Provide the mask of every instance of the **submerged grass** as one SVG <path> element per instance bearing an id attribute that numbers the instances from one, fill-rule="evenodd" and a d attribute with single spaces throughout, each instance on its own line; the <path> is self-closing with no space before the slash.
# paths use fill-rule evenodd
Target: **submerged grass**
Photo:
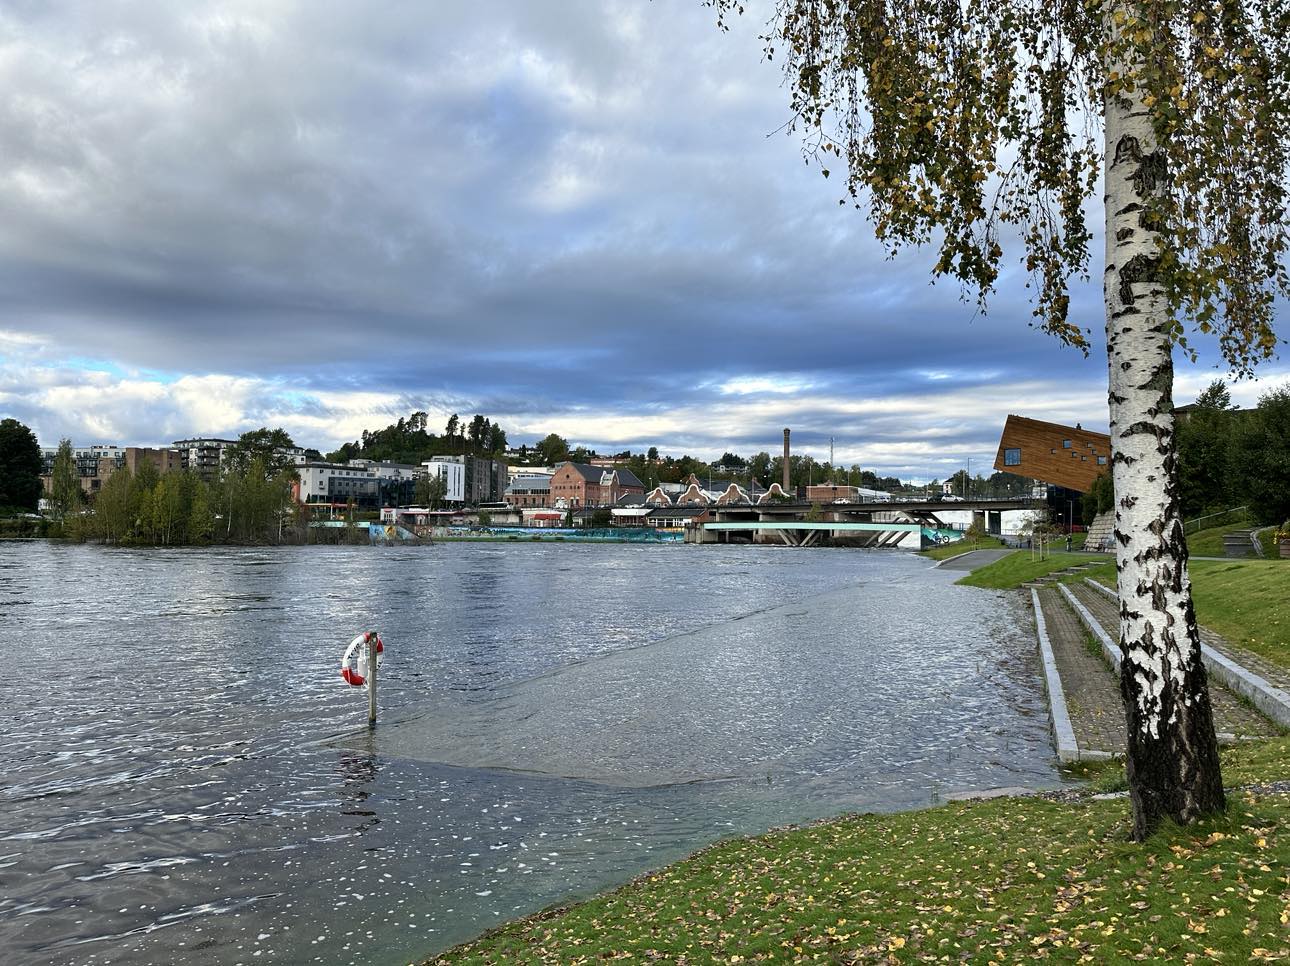
<path id="1" fill-rule="evenodd" d="M 1290 877 L 1290 793 L 1236 792 L 1226 815 L 1185 829 L 1168 826 L 1143 845 L 1129 843 L 1128 806 L 1125 798 L 1056 800 L 1035 797 L 956 803 L 913 813 L 851 816 L 803 828 L 724 842 L 603 896 L 508 925 L 439 958 L 438 962 L 586 962 L 610 958 L 652 959 L 683 963 L 809 960 L 829 962 L 1044 958 L 1088 962 L 1152 959 L 1244 962 L 1290 955 Z M 1228 784 L 1290 779 L 1290 739 L 1283 738 L 1223 752 Z M 1095 785 L 1108 792 L 1123 787 L 1122 766 L 1109 766 L 1093 774 Z"/>
<path id="2" fill-rule="evenodd" d="M 949 544 L 941 545 L 921 551 L 922 555 L 932 559 L 939 560 L 945 559 L 976 550 L 987 549 L 999 549 L 1006 546 L 1002 541 L 994 537 L 984 537 L 977 539 L 964 539 Z"/>

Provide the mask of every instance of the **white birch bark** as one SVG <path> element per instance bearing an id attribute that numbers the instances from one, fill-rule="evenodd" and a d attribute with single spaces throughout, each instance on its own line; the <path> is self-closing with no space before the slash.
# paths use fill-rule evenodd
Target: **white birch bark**
<path id="1" fill-rule="evenodd" d="M 1128 767 L 1137 836 L 1144 837 L 1166 816 L 1185 823 L 1224 806 L 1216 743 L 1187 567 L 1187 551 L 1177 494 L 1172 387 L 1171 314 L 1159 271 L 1160 236 L 1151 220 L 1149 206 L 1153 195 L 1164 189 L 1166 172 L 1148 111 L 1136 93 L 1107 98 L 1105 110 L 1106 258 L 1104 284 L 1115 507 L 1117 582 L 1121 607 L 1122 688 L 1129 731 Z"/>

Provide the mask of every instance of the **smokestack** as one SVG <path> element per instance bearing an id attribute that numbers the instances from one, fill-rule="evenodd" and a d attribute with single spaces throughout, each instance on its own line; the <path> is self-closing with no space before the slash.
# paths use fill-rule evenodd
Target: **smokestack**
<path id="1" fill-rule="evenodd" d="M 782 487 L 786 495 L 790 492 L 790 429 L 785 427 L 783 434 Z"/>

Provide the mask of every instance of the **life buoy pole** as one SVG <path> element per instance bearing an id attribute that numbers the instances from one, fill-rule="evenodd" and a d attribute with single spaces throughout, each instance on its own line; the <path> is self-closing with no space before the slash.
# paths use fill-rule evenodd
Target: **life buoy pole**
<path id="1" fill-rule="evenodd" d="M 370 677 L 370 682 L 368 688 L 369 703 L 368 716 L 368 728 L 374 728 L 376 724 L 377 714 L 376 694 L 377 682 L 377 673 L 383 648 L 378 635 L 374 630 L 368 633 L 367 645 L 368 649 L 368 665 Z"/>
<path id="2" fill-rule="evenodd" d="M 383 659 L 383 643 L 376 631 L 366 631 L 358 635 L 350 642 L 341 660 L 340 675 L 345 682 L 354 687 L 367 686 L 369 699 L 369 727 L 374 727 L 376 720 L 376 687 L 377 671 Z M 350 666 L 351 658 L 355 658 L 354 668 Z"/>

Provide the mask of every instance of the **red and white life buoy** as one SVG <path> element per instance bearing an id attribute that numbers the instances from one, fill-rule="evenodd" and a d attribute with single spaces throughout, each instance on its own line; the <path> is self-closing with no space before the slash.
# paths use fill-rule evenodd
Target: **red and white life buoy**
<path id="1" fill-rule="evenodd" d="M 368 631 L 360 634 L 351 641 L 342 658 L 340 672 L 342 679 L 352 686 L 358 687 L 366 684 L 368 675 L 368 642 L 375 637 L 377 665 L 378 669 L 383 661 L 383 644 L 376 632 Z M 354 668 L 350 668 L 350 661 L 357 651 L 356 664 Z"/>

